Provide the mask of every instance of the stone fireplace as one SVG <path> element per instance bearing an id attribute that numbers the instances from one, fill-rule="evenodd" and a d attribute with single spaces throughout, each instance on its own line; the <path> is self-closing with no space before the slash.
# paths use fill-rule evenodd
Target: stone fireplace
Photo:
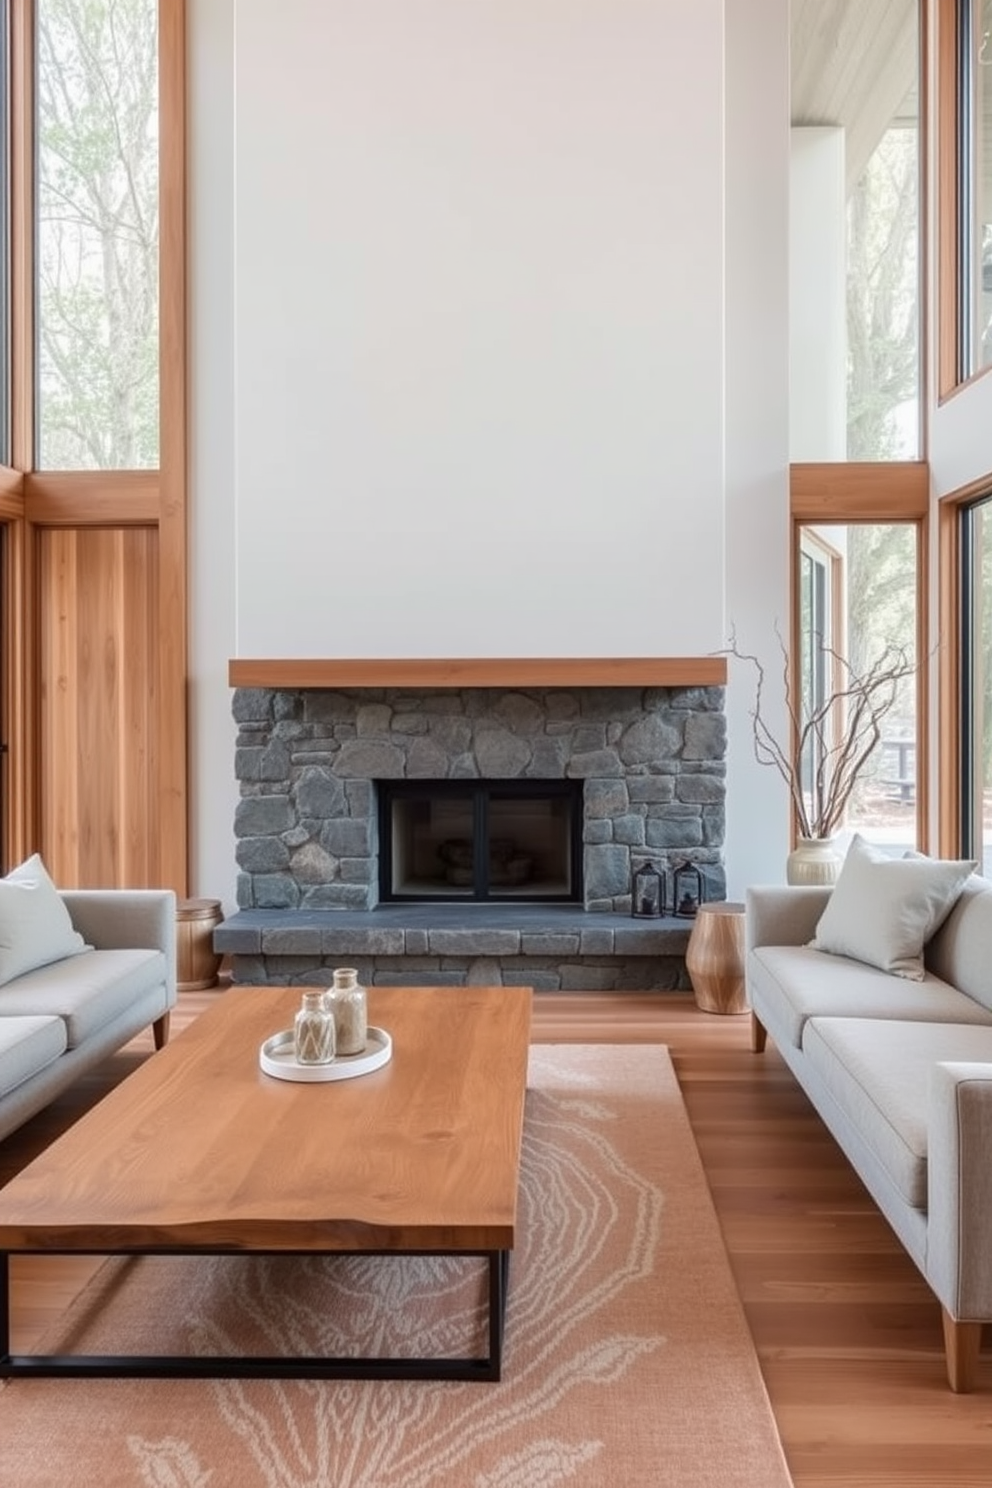
<path id="1" fill-rule="evenodd" d="M 241 795 L 235 818 L 239 910 L 215 932 L 215 948 L 232 956 L 238 982 L 327 982 L 332 966 L 355 963 L 368 982 L 526 982 L 541 988 L 686 986 L 683 959 L 690 924 L 680 919 L 642 920 L 631 918 L 631 874 L 650 859 L 671 885 L 674 869 L 686 861 L 701 869 L 708 899 L 726 897 L 722 860 L 725 816 L 725 729 L 723 685 L 237 686 L 232 704 L 238 728 L 235 768 Z M 525 799 L 537 784 L 576 784 L 577 892 L 560 902 L 529 903 L 516 894 L 504 903 L 490 893 L 426 894 L 418 904 L 382 894 L 380 792 L 394 782 L 436 782 L 462 803 L 477 782 L 521 784 L 509 797 Z M 441 841 L 463 845 L 472 838 L 454 827 Z"/>

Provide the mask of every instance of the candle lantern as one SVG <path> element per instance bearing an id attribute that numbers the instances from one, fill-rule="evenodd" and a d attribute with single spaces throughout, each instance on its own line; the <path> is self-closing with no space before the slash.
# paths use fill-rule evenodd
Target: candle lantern
<path id="1" fill-rule="evenodd" d="M 665 911 L 665 885 L 663 876 L 650 860 L 634 871 L 632 878 L 632 915 L 636 917 L 660 917 Z"/>
<path id="2" fill-rule="evenodd" d="M 704 883 L 702 874 L 696 865 L 685 861 L 674 870 L 673 879 L 673 907 L 675 915 L 682 917 L 695 917 L 700 904 L 704 902 Z"/>

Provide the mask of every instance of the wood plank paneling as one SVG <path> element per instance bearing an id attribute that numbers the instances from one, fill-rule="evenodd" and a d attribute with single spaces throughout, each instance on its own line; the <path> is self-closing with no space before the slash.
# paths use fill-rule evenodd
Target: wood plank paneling
<path id="1" fill-rule="evenodd" d="M 55 528 L 38 533 L 41 703 L 41 851 L 54 878 L 64 886 L 154 886 L 161 882 L 156 773 L 159 708 L 157 677 L 158 539 L 152 528 L 71 530 Z"/>
<path id="2" fill-rule="evenodd" d="M 316 688 L 356 686 L 419 687 L 697 686 L 726 684 L 727 660 L 720 654 L 699 657 L 637 658 L 469 658 L 428 659 L 234 659 L 229 662 L 229 680 L 232 687 Z"/>

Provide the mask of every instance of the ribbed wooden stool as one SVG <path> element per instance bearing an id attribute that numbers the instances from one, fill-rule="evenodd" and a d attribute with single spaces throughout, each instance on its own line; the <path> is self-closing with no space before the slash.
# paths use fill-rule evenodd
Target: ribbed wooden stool
<path id="1" fill-rule="evenodd" d="M 223 921 L 221 902 L 215 899 L 200 898 L 181 900 L 177 906 L 177 988 L 179 992 L 201 990 L 217 985 L 221 956 L 214 951 L 212 939 L 214 929 Z"/>
<path id="2" fill-rule="evenodd" d="M 749 1011 L 745 988 L 744 964 L 745 942 L 744 904 L 731 902 L 715 902 L 699 905 L 686 952 L 686 965 L 692 984 L 697 1005 L 703 1011 L 721 1014 L 740 1014 Z"/>

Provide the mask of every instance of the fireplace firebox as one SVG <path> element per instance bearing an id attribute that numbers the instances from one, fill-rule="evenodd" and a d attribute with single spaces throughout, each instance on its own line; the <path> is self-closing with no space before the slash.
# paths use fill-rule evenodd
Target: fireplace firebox
<path id="1" fill-rule="evenodd" d="M 379 781 L 377 788 L 379 836 L 379 902 L 506 901 L 582 903 L 582 781 L 569 780 L 471 780 Z"/>

